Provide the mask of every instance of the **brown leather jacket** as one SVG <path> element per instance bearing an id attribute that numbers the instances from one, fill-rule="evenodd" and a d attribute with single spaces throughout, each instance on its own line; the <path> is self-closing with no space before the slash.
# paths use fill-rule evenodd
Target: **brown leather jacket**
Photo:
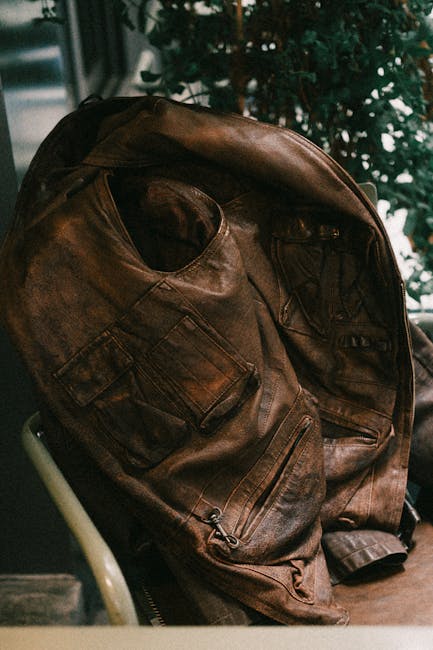
<path id="1" fill-rule="evenodd" d="M 402 283 L 384 228 L 371 203 L 342 168 L 309 141 L 290 131 L 246 119 L 152 97 L 108 100 L 82 108 L 64 119 L 41 146 L 22 185 L 15 222 L 1 252 L 1 314 L 35 381 L 42 402 L 132 504 L 136 513 L 151 522 L 158 543 L 228 594 L 280 623 L 346 623 L 348 614 L 334 602 L 321 541 L 323 529 L 332 543 L 332 532 L 368 529 L 392 540 L 401 519 L 413 414 L 412 365 Z"/>

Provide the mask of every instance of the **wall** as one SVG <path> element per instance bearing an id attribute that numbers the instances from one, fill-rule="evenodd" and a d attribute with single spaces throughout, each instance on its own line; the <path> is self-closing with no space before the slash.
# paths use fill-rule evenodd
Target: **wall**
<path id="1" fill-rule="evenodd" d="M 53 572 L 68 570 L 70 562 L 69 553 L 69 537 L 65 526 L 57 513 L 24 453 L 20 441 L 20 431 L 24 421 L 36 408 L 28 376 L 10 342 L 5 331 L 0 329 L 0 454 L 2 469 L 0 473 L 0 519 L 1 523 L 0 546 L 0 573 Z M 2 239 L 10 223 L 17 190 L 16 180 L 2 88 L 0 78 L 0 176 L 2 183 L 0 194 L 0 235 Z"/>

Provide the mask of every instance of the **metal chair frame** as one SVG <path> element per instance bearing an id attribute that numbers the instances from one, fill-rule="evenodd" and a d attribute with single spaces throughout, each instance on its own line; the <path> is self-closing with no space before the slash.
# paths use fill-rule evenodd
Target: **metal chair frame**
<path id="1" fill-rule="evenodd" d="M 24 424 L 22 431 L 22 441 L 24 448 L 53 500 L 77 541 L 85 557 L 94 576 L 107 612 L 111 625 L 139 625 L 136 609 L 129 589 L 118 563 L 109 547 L 97 529 L 43 442 L 39 413 L 34 413 Z"/>

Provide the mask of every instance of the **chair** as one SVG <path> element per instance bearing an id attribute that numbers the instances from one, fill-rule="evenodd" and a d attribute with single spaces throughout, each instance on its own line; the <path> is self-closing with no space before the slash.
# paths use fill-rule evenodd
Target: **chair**
<path id="1" fill-rule="evenodd" d="M 113 554 L 78 499 L 42 440 L 39 413 L 35 413 L 25 422 L 22 432 L 22 440 L 24 448 L 53 500 L 77 541 L 85 557 L 94 576 L 107 612 L 109 620 L 112 625 L 138 625 L 139 621 L 132 597 L 122 572 Z"/>

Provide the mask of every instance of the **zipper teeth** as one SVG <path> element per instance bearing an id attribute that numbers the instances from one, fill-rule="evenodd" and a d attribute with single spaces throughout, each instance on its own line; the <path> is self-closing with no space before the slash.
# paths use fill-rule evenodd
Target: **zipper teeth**
<path id="1" fill-rule="evenodd" d="M 148 590 L 144 587 L 142 587 L 141 590 L 146 602 L 144 604 L 144 613 L 149 622 L 151 626 L 166 626 L 165 621 L 152 596 Z"/>

